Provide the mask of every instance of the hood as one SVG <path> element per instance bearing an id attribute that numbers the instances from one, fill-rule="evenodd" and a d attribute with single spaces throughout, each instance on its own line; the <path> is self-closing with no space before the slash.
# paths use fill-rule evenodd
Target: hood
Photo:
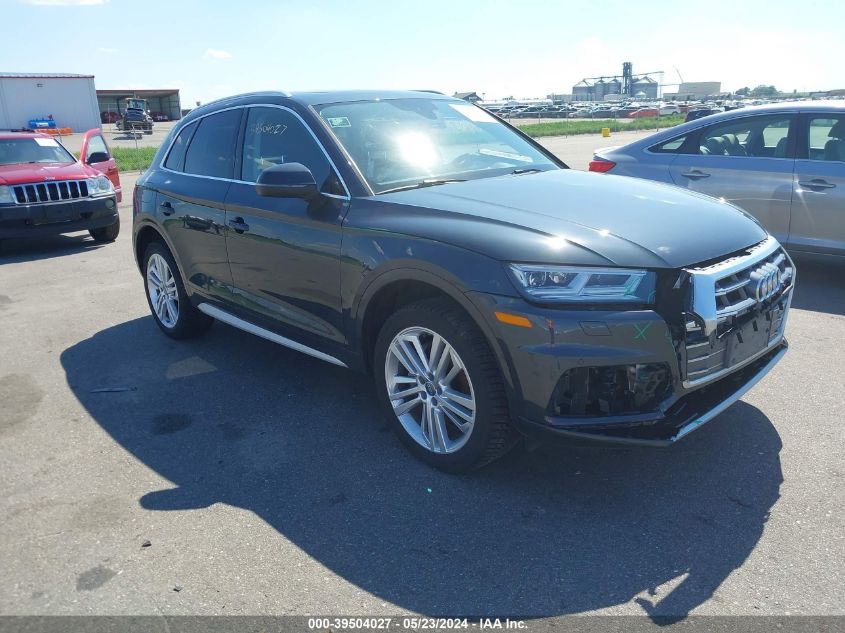
<path id="1" fill-rule="evenodd" d="M 714 198 L 646 180 L 569 170 L 556 170 L 538 173 L 481 179 L 375 196 L 369 200 L 390 204 L 394 209 L 377 213 L 379 228 L 424 237 L 468 248 L 503 261 L 630 266 L 657 268 L 678 268 L 723 256 L 762 241 L 768 234 L 754 219 L 735 207 Z"/>
<path id="2" fill-rule="evenodd" d="M 78 162 L 74 163 L 35 163 L 0 165 L 0 185 L 10 185 L 51 181 L 81 179 L 97 177 L 99 172 Z"/>

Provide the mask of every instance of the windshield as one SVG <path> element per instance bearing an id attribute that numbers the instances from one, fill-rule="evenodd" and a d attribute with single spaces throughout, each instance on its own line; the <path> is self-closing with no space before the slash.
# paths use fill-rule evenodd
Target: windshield
<path id="1" fill-rule="evenodd" d="M 23 138 L 10 138 L 0 139 L 0 165 L 24 164 L 29 163 L 71 163 L 76 162 L 74 157 L 62 146 L 55 140 L 51 138 L 39 138 L 25 137 Z"/>
<path id="2" fill-rule="evenodd" d="M 409 185 L 446 179 L 474 179 L 521 171 L 558 169 L 553 160 L 485 111 L 468 103 L 440 99 L 409 98 L 317 105 L 317 110 L 354 161 L 375 194 Z"/>
<path id="3" fill-rule="evenodd" d="M 127 108 L 131 109 L 146 110 L 146 101 L 141 99 L 127 99 Z"/>

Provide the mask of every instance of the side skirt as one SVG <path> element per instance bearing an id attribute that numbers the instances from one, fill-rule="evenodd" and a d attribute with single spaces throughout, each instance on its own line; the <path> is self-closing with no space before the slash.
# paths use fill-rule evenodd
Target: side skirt
<path id="1" fill-rule="evenodd" d="M 347 364 L 332 356 L 282 336 L 238 317 L 207 303 L 201 303 L 196 307 L 203 313 L 227 324 L 275 343 L 332 364 L 347 368 Z"/>

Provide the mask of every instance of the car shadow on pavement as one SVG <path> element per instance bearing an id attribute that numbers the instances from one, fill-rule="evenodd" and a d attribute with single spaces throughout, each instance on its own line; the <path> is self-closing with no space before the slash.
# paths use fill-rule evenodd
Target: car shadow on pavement
<path id="1" fill-rule="evenodd" d="M 795 293 L 792 303 L 792 307 L 802 309 L 838 315 L 845 315 L 845 258 L 829 258 L 825 259 L 811 256 L 793 254 L 797 272 Z"/>
<path id="2" fill-rule="evenodd" d="M 423 614 L 543 616 L 577 613 L 636 601 L 649 615 L 682 617 L 704 602 L 754 550 L 782 484 L 779 435 L 764 413 L 742 402 L 673 448 L 656 449 L 544 446 L 533 452 L 519 450 L 483 470 L 461 477 L 430 470 L 407 453 L 378 413 L 368 378 L 292 352 L 217 323 L 202 339 L 177 343 L 162 336 L 150 318 L 141 318 L 106 329 L 62 352 L 61 360 L 69 385 L 92 417 L 121 447 L 173 484 L 172 488 L 148 491 L 138 502 L 148 511 L 186 510 L 223 502 L 251 511 L 332 572 L 384 601 Z"/>
<path id="3" fill-rule="evenodd" d="M 85 232 L 84 234 L 58 235 L 39 238 L 15 239 L 3 240 L 0 244 L 0 265 L 7 263 L 17 263 L 47 259 L 78 254 L 99 249 L 108 244 L 98 242 L 94 240 Z"/>

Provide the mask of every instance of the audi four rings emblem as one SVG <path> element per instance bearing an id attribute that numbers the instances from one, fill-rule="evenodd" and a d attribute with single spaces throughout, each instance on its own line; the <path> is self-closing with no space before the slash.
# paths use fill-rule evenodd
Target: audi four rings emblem
<path id="1" fill-rule="evenodd" d="M 782 274 L 779 268 L 773 264 L 768 263 L 753 271 L 750 276 L 753 292 L 755 297 L 758 302 L 762 302 L 776 293 L 780 286 L 782 281 Z"/>

